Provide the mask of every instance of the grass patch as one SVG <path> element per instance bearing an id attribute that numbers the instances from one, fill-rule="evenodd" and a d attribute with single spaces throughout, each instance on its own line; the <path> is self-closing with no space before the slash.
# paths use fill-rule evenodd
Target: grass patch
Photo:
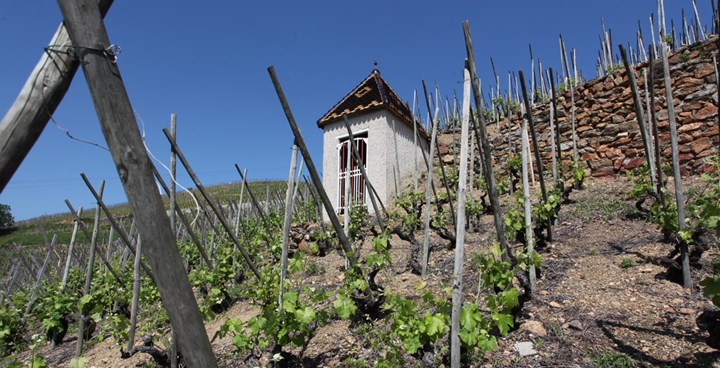
<path id="1" fill-rule="evenodd" d="M 597 368 L 632 368 L 638 366 L 638 362 L 629 356 L 615 351 L 605 350 L 593 353 L 591 356 L 592 367 Z"/>
<path id="2" fill-rule="evenodd" d="M 633 260 L 628 258 L 626 258 L 622 260 L 619 266 L 619 267 L 623 269 L 627 269 L 634 266 L 635 264 Z"/>
<path id="3" fill-rule="evenodd" d="M 602 220 L 606 221 L 614 219 L 624 218 L 634 212 L 634 207 L 622 198 L 617 198 L 613 195 L 604 194 L 580 200 L 573 206 L 571 211 L 573 216 L 581 219 L 585 222 L 592 220 Z"/>

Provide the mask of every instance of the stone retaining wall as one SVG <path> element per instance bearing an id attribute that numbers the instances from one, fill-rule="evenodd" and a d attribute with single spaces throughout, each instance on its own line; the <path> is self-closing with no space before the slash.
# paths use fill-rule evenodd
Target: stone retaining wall
<path id="1" fill-rule="evenodd" d="M 645 162 L 643 144 L 638 125 L 631 91 L 626 73 L 624 68 L 603 78 L 591 81 L 575 88 L 575 103 L 577 144 L 579 159 L 589 165 L 592 175 L 598 177 L 618 174 L 637 167 Z M 685 175 L 711 170 L 710 160 L 717 156 L 720 132 L 717 121 L 717 83 L 712 54 L 717 55 L 716 36 L 707 41 L 677 50 L 669 57 L 675 110 L 678 127 L 681 172 Z M 655 102 L 663 163 L 671 164 L 671 153 L 665 92 L 662 73 L 662 64 L 659 60 L 653 63 L 655 70 Z M 558 99 L 558 122 L 560 129 L 563 160 L 567 166 L 572 161 L 571 120 L 571 97 L 568 89 Z M 535 105 L 532 111 L 546 167 L 550 164 L 549 101 Z M 503 167 L 508 158 L 508 122 L 504 120 L 490 130 L 492 142 L 495 148 L 494 157 Z M 645 80 L 643 69 L 649 74 L 648 63 L 642 63 L 636 67 L 636 78 L 645 109 Z M 510 137 L 516 150 L 520 145 L 519 117 L 512 120 Z"/>

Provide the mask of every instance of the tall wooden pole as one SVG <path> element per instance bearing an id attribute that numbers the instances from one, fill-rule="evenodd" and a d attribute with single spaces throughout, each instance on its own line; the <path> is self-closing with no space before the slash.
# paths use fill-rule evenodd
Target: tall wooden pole
<path id="1" fill-rule="evenodd" d="M 522 70 L 520 70 L 519 75 L 525 104 L 528 108 L 526 110 L 526 119 L 530 129 L 531 134 L 535 160 L 538 170 L 538 175 L 541 189 L 541 193 L 543 200 L 543 205 L 548 202 L 548 197 L 544 179 L 544 174 L 535 127 L 532 115 L 532 110 L 529 106 L 529 100 L 527 92 L 526 84 Z M 548 240 L 552 241 L 552 222 L 548 218 L 547 225 L 547 232 Z M 523 141 L 524 151 L 530 147 Z M 523 134 L 528 134 L 524 130 L 527 126 L 523 128 Z"/>
<path id="2" fill-rule="evenodd" d="M 666 95 L 666 102 L 670 132 L 673 172 L 674 176 L 676 200 L 678 215 L 678 231 L 685 231 L 684 193 L 680 172 L 680 168 L 678 142 L 678 138 L 675 117 L 670 70 L 668 58 L 668 52 L 664 36 L 664 30 L 660 31 L 661 39 L 661 54 L 663 66 L 664 80 Z M 690 270 L 688 250 L 688 244 L 679 238 L 681 255 L 681 262 L 683 278 L 683 286 L 688 289 L 692 289 L 692 282 Z"/>
<path id="3" fill-rule="evenodd" d="M 96 2 L 91 0 L 58 0 L 59 5 L 73 44 L 88 47 L 76 50 L 82 66 L 96 109 L 102 130 L 111 152 L 120 179 L 123 185 L 144 242 L 145 254 L 153 269 L 154 277 L 171 323 L 179 335 L 179 344 L 189 365 L 193 367 L 217 367 L 217 363 L 208 339 L 201 316 L 183 265 L 170 224 L 150 168 L 150 160 L 146 152 L 129 99 L 122 80 L 119 68 L 105 50 L 111 46 Z"/>
<path id="4" fill-rule="evenodd" d="M 484 158 L 484 164 L 487 174 L 487 181 L 490 200 L 493 211 L 496 233 L 500 247 L 504 250 L 503 259 L 509 261 L 511 256 L 505 237 L 502 210 L 499 204 L 499 196 L 492 167 L 492 155 L 491 148 L 489 143 L 484 119 L 482 114 L 478 114 L 478 130 L 482 146 L 482 151 Z M 473 90 L 476 108 L 481 108 L 482 104 L 482 98 L 478 81 L 470 30 L 468 20 L 463 23 L 466 48 L 468 58 L 467 61 L 471 75 L 471 79 Z"/>
<path id="5" fill-rule="evenodd" d="M 335 231 L 341 246 L 347 256 L 349 263 L 353 268 L 356 264 L 356 257 L 353 253 L 352 248 L 348 239 L 345 235 L 321 181 L 319 175 L 301 134 L 278 79 L 273 66 L 269 66 L 268 72 L 272 81 L 282 107 L 295 137 L 295 142 L 300 149 L 314 185 L 317 190 L 321 200 Z"/>
<path id="6" fill-rule="evenodd" d="M 627 53 L 621 43 L 618 47 L 628 76 L 636 112 L 636 119 L 638 123 L 645 151 L 645 157 L 650 173 L 650 177 L 653 191 L 656 191 L 656 176 L 655 163 L 652 156 L 652 151 L 650 139 L 644 121 L 645 121 L 644 114 L 635 76 L 634 70 L 628 60 Z"/>
<path id="7" fill-rule="evenodd" d="M 70 243 L 68 249 L 68 253 L 66 259 L 66 263 L 64 269 L 61 283 L 63 288 L 65 287 L 69 273 L 71 265 L 71 258 L 73 251 L 74 245 L 76 240 L 79 224 L 79 220 L 75 220 L 75 222 L 71 236 Z M 83 209 L 84 208 L 80 207 L 77 213 L 77 217 L 80 218 Z"/>
<path id="8" fill-rule="evenodd" d="M 430 234 L 431 208 L 431 196 L 433 181 L 434 150 L 437 137 L 437 131 L 439 122 L 437 120 L 433 120 L 432 125 L 430 148 L 430 158 L 427 162 L 426 192 L 425 221 L 423 248 L 423 255 L 421 275 L 424 276 L 427 274 L 427 269 L 429 254 L 429 238 Z"/>
<path id="9" fill-rule="evenodd" d="M 451 330 L 451 367 L 460 368 L 461 353 L 459 333 L 460 329 L 460 317 L 463 303 L 462 284 L 463 267 L 464 263 L 465 214 L 465 210 L 467 183 L 467 170 L 469 131 L 471 82 L 470 81 L 470 71 L 466 67 L 463 72 L 464 77 L 463 90 L 462 118 L 461 123 L 461 139 L 460 160 L 459 179 L 457 191 L 458 205 L 457 212 L 456 235 L 453 282 L 452 291 Z"/>
<path id="10" fill-rule="evenodd" d="M 280 275 L 280 281 L 278 299 L 278 308 L 282 310 L 284 287 L 284 283 L 286 276 L 288 259 L 289 239 L 289 235 L 292 219 L 292 209 L 293 203 L 292 199 L 295 173 L 296 169 L 298 150 L 297 145 L 293 145 L 288 180 L 285 202 L 284 222 L 283 226 L 282 247 L 281 259 L 280 266 L 281 270 Z"/>
<path id="11" fill-rule="evenodd" d="M 218 207 L 211 199 L 207 191 L 196 175 L 182 151 L 172 137 L 169 131 L 164 127 L 163 132 L 171 145 L 181 163 L 184 167 L 198 189 L 207 202 L 211 209 L 220 221 L 227 234 L 229 235 L 231 241 L 239 248 L 244 259 L 248 267 L 259 280 L 261 278 L 260 274 L 255 265 L 250 255 L 245 248 L 241 246 L 239 242 L 227 220 Z M 220 236 L 220 232 L 215 223 L 208 219 L 215 232 Z"/>
<path id="12" fill-rule="evenodd" d="M 133 271 L 133 291 L 131 305 L 131 312 L 128 339 L 126 346 L 126 351 L 129 353 L 134 346 L 135 334 L 137 323 L 140 293 L 141 289 L 141 260 L 142 238 L 140 235 L 138 238 L 136 247 L 137 251 L 135 255 Z"/>
<path id="13" fill-rule="evenodd" d="M 88 261 L 84 286 L 83 291 L 83 296 L 90 295 L 94 269 L 94 260 L 96 251 L 97 239 L 99 231 L 99 223 L 101 211 L 99 203 L 96 207 L 94 221 L 93 230 L 91 238 Z M 81 308 L 79 315 L 80 314 L 76 348 L 75 357 L 79 357 L 82 355 L 82 351 L 84 340 L 85 321 L 89 318 Z M 102 180 L 99 190 L 100 197 L 104 193 L 105 180 Z M 80 211 L 78 211 L 77 224 L 81 224 L 80 219 Z M 122 281 L 117 284 L 122 287 Z M 108 267 L 111 271 L 113 270 Z"/>

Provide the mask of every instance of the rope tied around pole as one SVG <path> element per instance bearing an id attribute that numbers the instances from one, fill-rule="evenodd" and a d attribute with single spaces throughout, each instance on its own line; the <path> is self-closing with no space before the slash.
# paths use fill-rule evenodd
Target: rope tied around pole
<path id="1" fill-rule="evenodd" d="M 44 48 L 44 52 L 51 53 L 49 52 L 64 54 L 68 55 L 72 60 L 77 61 L 84 65 L 89 62 L 82 60 L 78 54 L 78 50 L 81 50 L 98 53 L 102 55 L 115 65 L 117 63 L 117 59 L 122 50 L 120 46 L 112 44 L 105 48 L 100 48 L 67 44 L 60 45 L 50 45 Z"/>

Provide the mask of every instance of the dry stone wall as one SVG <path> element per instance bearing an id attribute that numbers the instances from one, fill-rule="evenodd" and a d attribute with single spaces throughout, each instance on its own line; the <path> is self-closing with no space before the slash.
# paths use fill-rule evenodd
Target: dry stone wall
<path id="1" fill-rule="evenodd" d="M 605 77 L 588 82 L 575 88 L 575 105 L 578 157 L 590 167 L 592 175 L 598 177 L 619 174 L 642 165 L 646 160 L 627 75 L 624 68 Z M 718 155 L 718 144 L 720 132 L 717 121 L 717 86 L 713 55 L 717 57 L 716 36 L 705 42 L 680 49 L 671 54 L 669 59 L 673 93 L 673 100 L 678 128 L 681 172 L 685 175 L 713 170 L 710 161 Z M 663 162 L 670 164 L 671 154 L 667 109 L 661 62 L 657 61 L 651 64 L 655 69 L 655 104 L 657 112 L 659 136 Z M 496 159 L 501 166 L 510 156 L 508 147 L 520 147 L 520 116 L 515 116 L 511 123 L 500 121 L 492 138 Z M 572 159 L 571 106 L 570 90 L 566 90 L 558 98 L 558 116 L 556 120 L 560 130 L 563 160 L 567 168 Z M 539 146 L 545 161 L 545 168 L 549 167 L 551 157 L 549 119 L 549 102 L 535 105 L 532 111 L 540 142 Z M 642 63 L 635 68 L 636 78 L 645 109 L 645 79 L 642 70 L 650 67 L 649 63 Z"/>

